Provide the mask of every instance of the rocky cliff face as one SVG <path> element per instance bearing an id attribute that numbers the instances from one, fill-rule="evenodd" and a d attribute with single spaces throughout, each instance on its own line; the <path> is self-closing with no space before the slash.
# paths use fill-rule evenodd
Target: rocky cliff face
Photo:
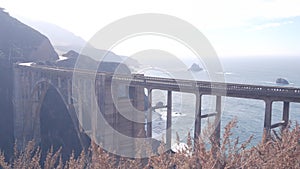
<path id="1" fill-rule="evenodd" d="M 13 146 L 14 142 L 13 127 L 13 108 L 12 94 L 13 78 L 12 64 L 16 62 L 31 62 L 29 61 L 38 62 L 48 62 L 55 61 L 58 57 L 47 37 L 46 37 L 37 31 L 22 23 L 16 19 L 12 17 L 0 7 L 0 82 L 0 141 L 0 149 L 5 152 L 6 156 L 10 158 L 12 154 Z"/>
<path id="2" fill-rule="evenodd" d="M 0 59 L 4 59 L 9 60 L 12 62 L 43 61 L 53 61 L 59 58 L 51 44 L 48 38 L 37 31 L 26 25 L 22 23 L 16 19 L 12 17 L 7 13 L 0 9 Z"/>

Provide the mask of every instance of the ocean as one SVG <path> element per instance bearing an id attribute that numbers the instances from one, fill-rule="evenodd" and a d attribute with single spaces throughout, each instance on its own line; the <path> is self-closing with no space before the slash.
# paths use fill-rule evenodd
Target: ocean
<path id="1" fill-rule="evenodd" d="M 300 87 L 300 57 L 233 57 L 231 58 L 221 58 L 220 61 L 222 65 L 225 79 L 225 82 L 247 84 L 253 84 L 271 86 L 277 86 L 275 82 L 277 78 L 285 78 L 291 83 L 285 87 Z M 264 109 L 265 105 L 263 101 L 258 100 L 222 97 L 221 138 L 223 133 L 225 125 L 230 121 L 236 118 L 238 122 L 236 128 L 232 129 L 233 134 L 232 138 L 239 137 L 240 141 L 246 141 L 252 134 L 254 137 L 250 145 L 254 145 L 260 142 L 263 134 Z M 173 92 L 172 115 L 172 142 L 175 143 L 176 133 L 178 133 L 181 142 L 185 142 L 189 131 L 193 137 L 194 126 L 195 106 L 195 96 L 191 94 Z M 166 117 L 166 109 L 161 109 L 153 111 L 153 137 L 160 140 L 164 137 L 165 139 Z M 203 96 L 202 105 L 202 113 L 205 114 L 215 112 L 215 97 L 209 96 Z M 273 105 L 272 124 L 281 121 L 283 105 L 281 102 L 274 102 Z M 291 103 L 290 110 L 290 119 L 294 125 L 296 120 L 300 123 L 300 103 Z M 166 103 L 167 91 L 153 90 L 153 104 L 160 102 Z M 209 76 L 207 75 L 207 71 L 204 71 L 193 73 L 193 77 L 198 80 L 209 80 Z M 172 77 L 172 73 L 167 74 L 157 71 L 149 71 L 144 73 L 149 76 Z M 177 68 L 174 77 L 185 77 L 179 74 L 186 74 L 186 69 Z M 202 120 L 202 131 L 207 126 L 207 122 L 214 120 L 212 118 Z"/>

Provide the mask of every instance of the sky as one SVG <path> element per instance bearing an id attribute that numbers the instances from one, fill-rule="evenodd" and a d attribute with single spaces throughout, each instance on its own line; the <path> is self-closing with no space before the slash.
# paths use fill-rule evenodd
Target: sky
<path id="1" fill-rule="evenodd" d="M 188 22 L 198 28 L 208 39 L 215 49 L 219 56 L 275 56 L 300 56 L 300 0 L 232 0 L 222 1 L 212 0 L 208 1 L 200 0 L 188 0 L 184 1 L 168 0 L 153 0 L 149 1 L 133 0 L 122 1 L 112 0 L 108 1 L 90 0 L 83 1 L 69 0 L 28 0 L 24 1 L 20 0 L 1 0 L 0 6 L 6 9 L 11 15 L 16 17 L 20 16 L 34 20 L 44 21 L 55 24 L 72 32 L 88 41 L 95 33 L 105 26 L 117 20 L 130 15 L 145 13 L 156 13 L 172 15 Z"/>

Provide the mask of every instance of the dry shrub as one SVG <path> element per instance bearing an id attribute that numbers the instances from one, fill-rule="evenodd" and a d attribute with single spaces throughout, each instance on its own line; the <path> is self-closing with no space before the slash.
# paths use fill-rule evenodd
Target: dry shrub
<path id="1" fill-rule="evenodd" d="M 57 162 L 59 163 L 57 167 L 57 168 L 61 168 L 62 166 L 62 162 L 61 158 L 58 162 L 58 157 L 60 156 L 61 148 L 57 151 L 55 152 L 53 152 L 53 147 L 51 147 L 47 154 L 44 164 L 44 168 L 46 169 L 50 169 L 54 168 Z"/>
<path id="2" fill-rule="evenodd" d="M 300 168 L 300 129 L 297 123 L 293 128 L 289 127 L 281 131 L 280 133 L 274 132 L 267 138 L 265 133 L 263 141 L 257 145 L 252 147 L 249 144 L 252 138 L 251 136 L 247 141 L 240 143 L 238 138 L 233 139 L 231 130 L 236 126 L 237 120 L 233 120 L 226 125 L 220 144 L 210 136 L 208 140 L 203 137 L 198 138 L 193 146 L 191 135 L 188 135 L 187 148 L 180 150 L 174 154 L 164 150 L 166 144 L 162 143 L 159 148 L 158 154 L 153 154 L 147 159 L 133 159 L 117 157 L 107 152 L 93 142 L 87 152 L 82 151 L 79 157 L 75 158 L 74 153 L 70 156 L 69 160 L 63 163 L 60 153 L 61 149 L 56 152 L 50 149 L 44 162 L 43 168 L 58 168 L 56 169 L 71 168 L 79 169 L 88 168 L 131 168 L 129 169 L 142 168 L 148 169 L 157 168 L 161 169 L 178 168 L 201 168 L 205 169 L 218 168 L 282 168 Z M 16 148 L 13 160 L 9 162 L 5 162 L 4 154 L 0 152 L 0 168 L 8 169 L 15 168 L 42 168 L 40 164 L 41 153 L 40 148 L 35 148 L 34 142 L 29 142 L 27 146 L 23 152 L 18 152 Z M 150 154 L 150 150 L 142 150 Z"/>
<path id="3" fill-rule="evenodd" d="M 266 139 L 266 134 L 264 134 L 264 138 L 262 142 L 256 146 L 255 146 L 248 151 L 249 157 L 245 160 L 244 167 L 252 167 L 254 166 L 260 168 L 300 168 L 300 128 L 297 122 L 296 126 L 291 129 L 288 128 L 281 130 L 280 135 L 274 132 L 270 139 Z"/>

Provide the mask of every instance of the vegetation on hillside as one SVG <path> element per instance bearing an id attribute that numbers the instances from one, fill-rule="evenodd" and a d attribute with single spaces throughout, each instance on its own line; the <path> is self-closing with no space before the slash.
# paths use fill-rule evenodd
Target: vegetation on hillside
<path id="1" fill-rule="evenodd" d="M 159 147 L 159 152 L 146 159 L 133 159 L 119 158 L 112 155 L 103 150 L 99 145 L 92 144 L 88 151 L 84 152 L 76 159 L 72 154 L 68 161 L 64 163 L 61 158 L 60 151 L 54 152 L 50 149 L 43 164 L 43 168 L 54 168 L 60 169 L 65 168 L 75 168 L 79 169 L 88 168 L 143 168 L 147 169 L 154 168 L 164 169 L 173 168 L 201 168 L 205 169 L 218 168 L 300 168 L 300 129 L 298 124 L 283 130 L 279 133 L 273 132 L 270 138 L 264 137 L 261 143 L 253 147 L 249 147 L 251 136 L 246 142 L 240 143 L 238 138 L 233 139 L 231 130 L 235 127 L 237 121 L 233 120 L 226 127 L 220 145 L 210 138 L 208 142 L 204 142 L 205 138 L 200 137 L 193 147 L 191 140 L 189 136 L 187 142 L 188 146 L 187 149 L 178 152 L 174 154 L 165 152 L 163 144 Z M 41 150 L 38 148 L 34 148 L 34 142 L 29 142 L 24 152 L 21 153 L 15 150 L 14 158 L 10 161 L 6 163 L 3 153 L 0 154 L 0 167 L 5 169 L 18 168 L 42 168 L 40 164 Z"/>

